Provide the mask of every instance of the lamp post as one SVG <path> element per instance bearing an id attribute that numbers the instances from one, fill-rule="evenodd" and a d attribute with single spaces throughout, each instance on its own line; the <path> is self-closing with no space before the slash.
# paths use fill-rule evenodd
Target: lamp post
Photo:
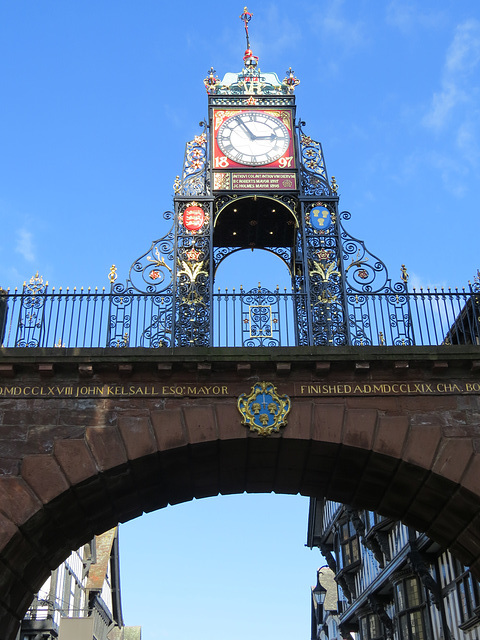
<path id="1" fill-rule="evenodd" d="M 312 595 L 317 605 L 323 606 L 327 592 L 327 589 L 320 584 L 320 568 L 317 572 L 317 582 L 316 586 L 312 590 Z"/>
<path id="2" fill-rule="evenodd" d="M 323 607 L 325 599 L 328 590 L 320 583 L 320 568 L 317 572 L 317 582 L 316 586 L 311 588 L 312 602 L 312 639 L 319 640 L 319 630 L 323 622 Z"/>

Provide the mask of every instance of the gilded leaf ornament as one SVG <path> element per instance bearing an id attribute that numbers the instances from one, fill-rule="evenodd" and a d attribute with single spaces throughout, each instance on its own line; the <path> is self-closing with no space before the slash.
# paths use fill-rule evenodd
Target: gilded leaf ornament
<path id="1" fill-rule="evenodd" d="M 198 263 L 193 265 L 183 260 L 179 265 L 183 268 L 178 272 L 178 276 L 185 275 L 189 279 L 191 283 L 195 282 L 199 275 L 204 275 L 208 276 L 208 272 L 203 269 L 204 261 Z"/>
<path id="2" fill-rule="evenodd" d="M 329 282 L 332 276 L 336 275 L 340 277 L 341 274 L 337 267 L 338 267 L 337 262 L 333 261 L 324 267 L 317 262 L 313 263 L 313 269 L 310 270 L 310 276 L 316 275 L 320 277 L 323 282 Z"/>
<path id="3" fill-rule="evenodd" d="M 172 270 L 170 266 L 166 264 L 164 258 L 160 253 L 158 247 L 156 246 L 154 251 L 156 258 L 153 258 L 149 256 L 147 256 L 147 260 L 153 263 L 154 266 L 159 266 L 167 268 L 171 273 L 173 271 Z"/>

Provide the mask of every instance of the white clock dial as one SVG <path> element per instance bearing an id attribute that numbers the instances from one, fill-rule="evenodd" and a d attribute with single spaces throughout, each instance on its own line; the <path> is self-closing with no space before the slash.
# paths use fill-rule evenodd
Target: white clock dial
<path id="1" fill-rule="evenodd" d="M 258 111 L 239 113 L 226 119 L 219 128 L 217 135 L 217 142 L 220 149 L 229 159 L 240 164 L 251 165 L 265 165 L 273 162 L 283 156 L 290 144 L 290 134 L 284 123 L 279 119 L 271 115 Z"/>

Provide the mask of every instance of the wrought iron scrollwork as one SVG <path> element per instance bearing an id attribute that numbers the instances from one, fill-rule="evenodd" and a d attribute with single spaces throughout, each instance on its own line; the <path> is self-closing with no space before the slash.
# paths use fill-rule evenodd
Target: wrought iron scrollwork
<path id="1" fill-rule="evenodd" d="M 391 286 L 386 266 L 381 260 L 366 249 L 364 242 L 350 235 L 345 229 L 342 223 L 340 223 L 342 244 L 343 258 L 345 266 L 345 275 L 347 292 L 353 291 L 362 292 L 379 292 L 387 287 L 390 291 Z M 340 220 L 349 220 L 351 216 L 350 212 L 344 211 L 340 215 Z M 397 283 L 394 286 L 396 291 L 401 292 L 405 291 L 405 287 L 403 283 Z"/>
<path id="2" fill-rule="evenodd" d="M 178 193 L 185 196 L 195 196 L 208 195 L 210 191 L 208 165 L 207 142 L 207 122 L 199 123 L 204 126 L 204 132 L 200 135 L 194 137 L 194 139 L 186 144 L 183 168 L 183 174 L 181 184 L 176 188 Z"/>
<path id="3" fill-rule="evenodd" d="M 111 289 L 109 316 L 109 329 L 106 346 L 119 347 L 129 346 L 132 327 L 132 318 L 135 317 L 135 333 L 140 332 L 140 337 L 134 341 L 141 346 L 152 347 L 172 346 L 174 280 L 174 227 L 173 224 L 167 234 L 152 243 L 149 249 L 131 265 L 126 283 L 116 283 L 116 273 L 110 277 Z M 174 218 L 174 213 L 168 210 L 163 216 L 168 222 Z"/>
<path id="4" fill-rule="evenodd" d="M 300 144 L 300 162 L 301 184 L 303 193 L 308 196 L 336 196 L 329 184 L 323 152 L 321 144 L 305 134 L 301 126 L 305 126 L 305 122 L 300 121 L 298 125 Z"/>
<path id="5" fill-rule="evenodd" d="M 273 254 L 279 257 L 285 264 L 289 271 L 291 271 L 292 259 L 292 249 L 289 247 L 259 247 L 257 251 L 265 251 Z M 213 252 L 214 272 L 216 272 L 223 260 L 234 253 L 247 250 L 243 247 L 216 247 Z"/>
<path id="6" fill-rule="evenodd" d="M 17 333 L 15 343 L 15 347 L 36 347 L 41 346 L 42 333 L 44 328 L 44 314 L 48 284 L 43 282 L 43 277 L 37 272 L 28 283 L 24 282 L 21 307 L 17 329 Z"/>
<path id="7" fill-rule="evenodd" d="M 472 291 L 476 293 L 480 293 L 480 270 L 477 269 L 477 273 L 475 277 L 474 276 L 474 281 L 472 285 L 471 284 Z"/>
<path id="8" fill-rule="evenodd" d="M 211 212 L 209 203 L 189 202 L 185 201 L 177 204 L 176 237 L 176 271 L 175 296 L 177 308 L 175 322 L 175 345 L 180 346 L 208 346 L 210 341 L 211 297 L 211 275 L 210 271 L 211 249 Z M 185 216 L 191 216 L 192 226 L 185 220 Z"/>
<path id="9" fill-rule="evenodd" d="M 343 259 L 344 263 L 346 295 L 348 308 L 348 318 L 351 334 L 352 344 L 359 346 L 387 343 L 397 345 L 409 345 L 415 342 L 413 332 L 407 287 L 408 276 L 402 268 L 402 282 L 392 283 L 386 266 L 381 260 L 366 249 L 364 242 L 350 235 L 340 222 Z M 351 214 L 345 211 L 340 214 L 340 220 L 350 220 Z"/>
<path id="10" fill-rule="evenodd" d="M 172 225 L 169 231 L 166 235 L 152 243 L 148 251 L 138 258 L 132 265 L 129 271 L 128 285 L 140 293 L 171 293 L 173 280 L 174 254 L 174 229 Z M 173 212 L 167 210 L 164 214 L 164 220 L 172 220 L 174 216 Z"/>
<path id="11" fill-rule="evenodd" d="M 309 295 L 311 318 L 311 342 L 316 345 L 343 345 L 348 343 L 348 337 L 345 319 L 343 274 L 339 242 L 338 223 L 335 202 L 329 201 L 328 203 L 322 202 L 309 203 L 305 208 L 304 217 L 305 248 L 306 254 L 304 262 L 309 283 Z"/>
<path id="12" fill-rule="evenodd" d="M 243 346 L 251 347 L 264 346 L 270 347 L 279 346 L 280 342 L 279 337 L 280 333 L 279 328 L 279 298 L 277 294 L 259 286 L 241 294 L 242 310 Z"/>

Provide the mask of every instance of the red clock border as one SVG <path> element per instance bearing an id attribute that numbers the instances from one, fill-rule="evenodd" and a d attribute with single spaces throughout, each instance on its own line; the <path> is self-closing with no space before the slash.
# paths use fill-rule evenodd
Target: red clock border
<path id="1" fill-rule="evenodd" d="M 247 168 L 258 170 L 271 169 L 282 169 L 291 170 L 296 168 L 293 134 L 293 124 L 292 113 L 290 109 L 276 108 L 268 108 L 264 109 L 258 108 L 241 108 L 219 109 L 217 108 L 213 110 L 213 138 L 212 142 L 213 154 L 213 169 L 223 171 L 232 169 Z M 268 164 L 252 166 L 239 163 L 227 158 L 219 148 L 217 142 L 217 133 L 222 123 L 228 118 L 234 115 L 242 113 L 249 113 L 254 111 L 268 114 L 281 120 L 290 132 L 290 142 L 288 147 L 284 154 L 278 159 Z"/>

